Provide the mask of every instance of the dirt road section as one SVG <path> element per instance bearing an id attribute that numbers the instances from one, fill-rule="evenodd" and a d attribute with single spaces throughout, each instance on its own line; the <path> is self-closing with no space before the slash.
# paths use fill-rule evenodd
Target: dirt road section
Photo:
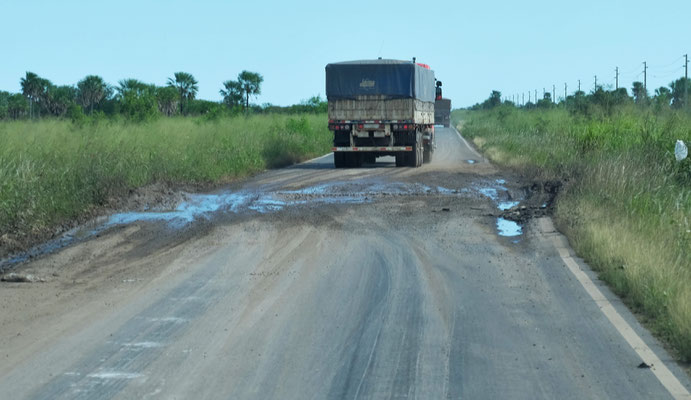
<path id="1" fill-rule="evenodd" d="M 92 237 L 19 268 L 14 272 L 39 277 L 42 281 L 0 283 L 0 398 L 32 399 L 229 398 L 245 399 L 364 398 L 625 398 L 630 399 L 673 398 L 649 368 L 637 368 L 644 361 L 619 333 L 564 264 L 552 240 L 556 232 L 546 232 L 534 220 L 548 214 L 555 185 L 527 183 L 496 169 L 467 147 L 454 130 L 437 128 L 440 143 L 433 162 L 420 168 L 395 168 L 392 157 L 360 169 L 335 170 L 330 157 L 267 173 L 210 194 L 181 194 L 181 201 L 168 209 L 112 215 L 89 227 Z M 600 290 L 687 388 L 690 381 L 605 288 Z"/>

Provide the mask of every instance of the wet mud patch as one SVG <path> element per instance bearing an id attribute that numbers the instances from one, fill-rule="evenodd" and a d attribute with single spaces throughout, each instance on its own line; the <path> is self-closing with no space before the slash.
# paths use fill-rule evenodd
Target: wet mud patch
<path id="1" fill-rule="evenodd" d="M 504 178 L 480 180 L 473 185 L 473 190 L 493 202 L 498 212 L 492 214 L 496 219 L 496 227 L 498 235 L 506 237 L 515 237 L 523 234 L 523 227 L 530 219 L 551 215 L 555 199 L 562 187 L 562 181 L 543 181 L 535 182 L 515 188 L 508 184 Z"/>
<path id="2" fill-rule="evenodd" d="M 532 219 L 541 217 L 551 215 L 556 198 L 563 185 L 561 181 L 547 181 L 545 182 L 535 182 L 529 186 L 522 187 L 521 191 L 525 193 L 525 198 L 520 202 L 515 204 L 511 203 L 509 207 L 502 209 L 501 218 L 521 224 L 524 224 Z"/>
<path id="3" fill-rule="evenodd" d="M 116 228 L 136 223 L 159 232 L 159 236 L 167 239 L 190 236 L 184 232 L 198 230 L 194 227 L 211 226 L 216 220 L 227 221 L 229 216 L 254 216 L 279 212 L 286 210 L 327 205 L 339 205 L 362 204 L 386 198 L 405 196 L 463 195 L 464 191 L 440 186 L 429 186 L 418 183 L 390 182 L 365 179 L 353 181 L 338 181 L 295 189 L 267 190 L 261 188 L 228 190 L 205 194 L 180 192 L 169 193 L 167 198 L 164 192 L 155 192 L 156 196 L 135 194 L 125 208 L 133 211 L 119 212 L 95 218 L 67 231 L 53 239 L 0 260 L 0 274 L 23 263 L 72 245 L 107 233 Z M 152 234 L 152 238 L 159 237 Z"/>
<path id="4" fill-rule="evenodd" d="M 150 228 L 166 240 L 188 237 L 200 229 L 204 231 L 217 222 L 226 222 L 234 218 L 250 218 L 261 215 L 287 211 L 301 213 L 301 209 L 328 206 L 344 206 L 381 201 L 389 201 L 393 198 L 457 197 L 474 198 L 483 197 L 492 200 L 500 212 L 496 215 L 498 235 L 514 236 L 522 234 L 522 225 L 531 218 L 543 215 L 549 211 L 555 196 L 561 185 L 553 182 L 538 183 L 516 190 L 509 188 L 504 179 L 474 179 L 468 188 L 455 186 L 460 182 L 468 182 L 467 176 L 453 178 L 438 176 L 434 179 L 424 180 L 425 184 L 417 182 L 391 181 L 369 178 L 325 183 L 303 187 L 273 190 L 265 188 L 240 188 L 209 193 L 197 193 L 175 192 L 166 197 L 165 191 L 157 192 L 156 196 L 135 196 L 126 207 L 135 207 L 134 211 L 118 212 L 97 218 L 70 230 L 56 238 L 0 261 L 0 273 L 32 259 L 55 252 L 67 246 L 105 234 L 113 229 L 136 223 Z M 151 238 L 159 237 L 152 233 Z"/>

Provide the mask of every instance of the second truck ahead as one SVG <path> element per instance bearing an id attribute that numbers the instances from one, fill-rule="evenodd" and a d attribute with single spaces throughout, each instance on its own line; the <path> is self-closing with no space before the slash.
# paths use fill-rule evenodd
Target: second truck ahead
<path id="1" fill-rule="evenodd" d="M 377 157 L 386 155 L 395 156 L 396 166 L 418 167 L 430 161 L 435 147 L 434 124 L 436 90 L 434 72 L 426 65 L 408 61 L 378 59 L 333 63 L 326 65 L 326 95 L 328 102 L 329 129 L 334 132 L 334 163 L 336 168 L 358 167 L 365 163 L 374 163 Z"/>
<path id="2" fill-rule="evenodd" d="M 441 90 L 442 82 L 437 80 L 436 98 L 435 103 L 435 125 L 442 125 L 449 128 L 450 124 L 451 104 L 451 100 L 446 98 L 442 98 L 442 88 Z"/>

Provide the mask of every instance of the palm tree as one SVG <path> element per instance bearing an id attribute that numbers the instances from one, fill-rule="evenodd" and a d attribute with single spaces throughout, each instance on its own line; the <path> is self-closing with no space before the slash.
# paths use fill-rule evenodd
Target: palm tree
<path id="1" fill-rule="evenodd" d="M 260 86 L 263 81 L 263 77 L 258 73 L 243 70 L 238 76 L 238 80 L 242 87 L 242 89 L 245 95 L 245 110 L 248 110 L 249 106 L 249 99 L 250 95 L 256 95 L 261 94 Z"/>
<path id="2" fill-rule="evenodd" d="M 223 82 L 225 89 L 221 89 L 219 92 L 223 97 L 226 104 L 231 108 L 242 103 L 243 97 L 243 89 L 241 83 L 237 81 L 228 80 L 228 81 Z"/>
<path id="3" fill-rule="evenodd" d="M 183 103 L 188 101 L 194 99 L 198 90 L 197 82 L 195 78 L 191 74 L 184 72 L 174 72 L 174 79 L 169 77 L 167 82 L 168 86 L 173 87 L 177 89 L 180 96 L 180 109 L 181 115 L 183 112 Z"/>
<path id="4" fill-rule="evenodd" d="M 634 81 L 632 87 L 632 92 L 634 99 L 635 103 L 639 104 L 643 104 L 647 101 L 648 95 L 647 91 L 642 82 Z"/>
<path id="5" fill-rule="evenodd" d="M 167 86 L 163 87 L 156 88 L 155 92 L 158 103 L 159 109 L 161 112 L 170 117 L 176 112 L 178 101 L 178 93 L 176 88 Z"/>
<path id="6" fill-rule="evenodd" d="M 151 85 L 146 84 L 136 79 L 130 78 L 128 79 L 120 80 L 118 83 L 119 86 L 115 87 L 115 89 L 120 97 L 124 97 L 128 93 L 132 93 L 136 95 L 140 95 L 143 92 L 149 89 Z"/>
<path id="7" fill-rule="evenodd" d="M 28 98 L 29 102 L 29 110 L 30 118 L 33 117 L 33 103 L 37 100 L 39 95 L 41 91 L 41 78 L 36 74 L 32 72 L 27 71 L 25 77 L 20 79 L 21 86 L 23 95 Z"/>
<path id="8" fill-rule="evenodd" d="M 78 98 L 82 106 L 89 109 L 90 115 L 93 111 L 93 107 L 102 101 L 107 95 L 109 91 L 108 85 L 105 82 L 100 76 L 90 75 L 78 82 L 77 86 L 78 94 Z"/>

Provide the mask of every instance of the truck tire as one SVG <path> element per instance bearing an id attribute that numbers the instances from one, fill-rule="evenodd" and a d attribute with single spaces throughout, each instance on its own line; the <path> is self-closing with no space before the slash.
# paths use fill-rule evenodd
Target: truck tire
<path id="1" fill-rule="evenodd" d="M 395 163 L 396 167 L 402 167 L 406 165 L 406 153 L 402 152 L 399 152 L 395 154 Z"/>
<path id="2" fill-rule="evenodd" d="M 413 151 L 405 152 L 405 166 L 410 167 L 415 167 L 416 165 L 416 148 L 418 147 L 414 147 Z"/>
<path id="3" fill-rule="evenodd" d="M 334 167 L 337 168 L 344 168 L 346 167 L 345 156 L 346 154 L 342 152 L 335 152 L 333 153 L 334 159 Z"/>
<path id="4" fill-rule="evenodd" d="M 417 148 L 416 153 L 416 167 L 420 167 L 423 165 L 424 157 L 423 158 L 424 151 L 424 147 L 422 141 L 420 141 Z"/>
<path id="5" fill-rule="evenodd" d="M 423 162 L 426 163 L 430 163 L 432 160 L 432 149 L 430 144 L 424 146 L 423 158 Z"/>
<path id="6" fill-rule="evenodd" d="M 407 152 L 408 158 L 406 165 L 410 167 L 418 167 L 420 163 L 420 152 L 419 145 L 416 144 L 413 151 L 409 152 Z"/>
<path id="7" fill-rule="evenodd" d="M 353 168 L 358 168 L 362 166 L 363 160 L 363 154 L 359 153 L 345 153 L 347 154 L 346 161 L 346 167 Z"/>

